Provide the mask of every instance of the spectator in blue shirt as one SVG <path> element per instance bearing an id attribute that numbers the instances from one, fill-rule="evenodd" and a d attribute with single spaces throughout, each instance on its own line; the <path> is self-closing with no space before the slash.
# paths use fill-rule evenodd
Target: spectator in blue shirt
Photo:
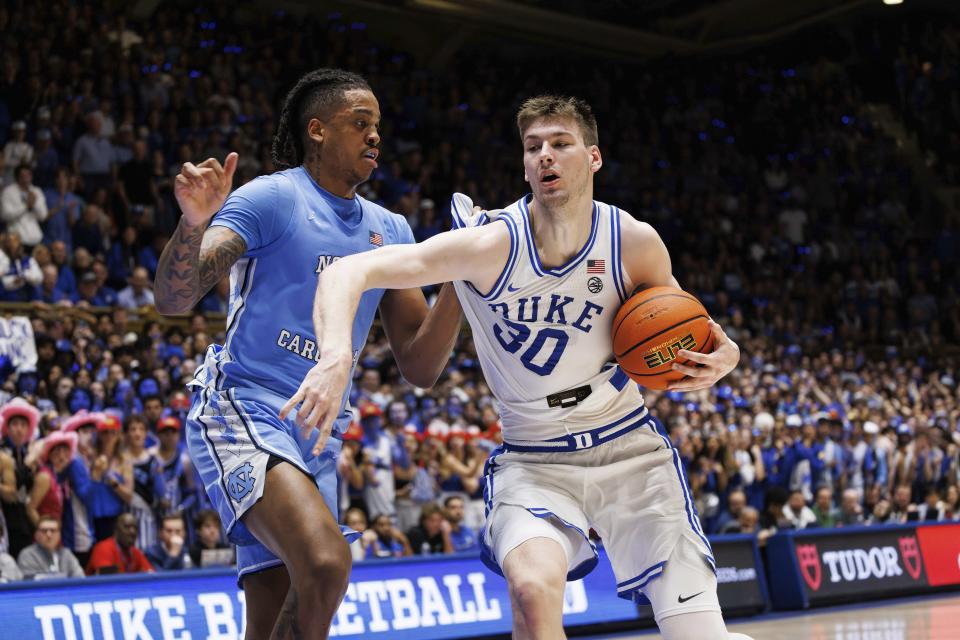
<path id="1" fill-rule="evenodd" d="M 72 296 L 76 291 L 77 285 L 75 273 L 70 265 L 70 245 L 65 240 L 56 240 L 50 243 L 50 248 L 52 263 L 58 268 L 58 273 L 57 288 Z"/>
<path id="2" fill-rule="evenodd" d="M 89 203 L 82 209 L 80 219 L 73 224 L 72 231 L 72 241 L 74 247 L 84 247 L 92 256 L 105 252 L 106 246 L 106 241 L 103 224 L 105 216 L 102 208 L 96 204 Z"/>
<path id="3" fill-rule="evenodd" d="M 111 285 L 119 287 L 129 278 L 139 263 L 140 252 L 138 248 L 139 242 L 136 227 L 128 226 L 123 229 L 118 240 L 112 244 L 107 260 L 108 275 Z"/>
<path id="4" fill-rule="evenodd" d="M 182 517 L 179 513 L 164 516 L 158 534 L 159 540 L 151 546 L 145 550 L 145 555 L 156 570 L 180 570 L 192 567 L 192 561 L 186 545 L 186 528 Z"/>
<path id="5" fill-rule="evenodd" d="M 479 550 L 477 535 L 473 530 L 463 524 L 465 512 L 465 506 L 463 498 L 456 496 L 449 496 L 444 502 L 445 516 L 450 525 L 450 539 L 454 552 L 474 551 Z"/>
<path id="6" fill-rule="evenodd" d="M 92 272 L 97 276 L 97 280 L 98 292 L 103 296 L 106 301 L 107 305 L 113 307 L 117 305 L 117 291 L 108 284 L 108 270 L 105 261 L 97 257 L 93 262 L 91 268 Z"/>
<path id="7" fill-rule="evenodd" d="M 42 129 L 37 132 L 35 150 L 34 173 L 34 180 L 36 185 L 42 188 L 50 187 L 53 184 L 55 175 L 60 164 L 59 155 L 52 143 L 52 136 L 49 129 Z"/>
<path id="8" fill-rule="evenodd" d="M 97 188 L 108 187 L 110 184 L 115 153 L 111 144 L 105 137 L 101 136 L 102 122 L 100 114 L 90 114 L 87 118 L 87 132 L 78 138 L 73 149 L 73 158 L 74 169 L 82 178 L 86 195 L 92 194 Z"/>
<path id="9" fill-rule="evenodd" d="M 786 449 L 783 462 L 784 478 L 789 483 L 788 488 L 792 490 L 799 490 L 807 501 L 812 501 L 816 478 L 820 478 L 825 466 L 825 454 L 823 444 L 816 440 L 816 430 L 813 424 L 808 423 L 803 425 L 801 436 L 796 438 L 792 446 Z M 790 419 L 796 417 L 791 415 L 788 419 L 788 426 L 795 426 Z"/>
<path id="10" fill-rule="evenodd" d="M 62 166 L 57 172 L 52 186 L 47 187 L 44 191 L 48 212 L 48 216 L 43 225 L 43 242 L 48 245 L 57 241 L 63 242 L 68 253 L 72 248 L 72 226 L 78 219 L 84 203 L 74 192 L 76 179 L 68 168 Z"/>
<path id="11" fill-rule="evenodd" d="M 65 300 L 69 302 L 70 298 L 67 293 L 58 288 L 57 283 L 59 278 L 57 268 L 52 264 L 48 264 L 42 268 L 43 278 L 40 285 L 36 287 L 33 297 L 33 301 L 40 301 L 49 304 L 56 304 Z"/>
<path id="12" fill-rule="evenodd" d="M 129 285 L 118 293 L 117 300 L 117 304 L 122 307 L 130 309 L 135 309 L 154 304 L 154 294 L 150 287 L 149 273 L 145 267 L 135 267 L 129 279 Z"/>
<path id="13" fill-rule="evenodd" d="M 84 304 L 93 307 L 103 307 L 111 305 L 109 299 L 105 292 L 97 285 L 97 276 L 92 272 L 86 272 L 80 279 L 77 292 L 72 295 L 71 299 L 74 304 Z"/>

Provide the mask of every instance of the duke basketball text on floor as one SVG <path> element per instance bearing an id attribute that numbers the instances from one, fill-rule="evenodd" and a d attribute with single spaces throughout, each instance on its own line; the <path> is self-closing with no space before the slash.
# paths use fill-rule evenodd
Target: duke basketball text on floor
<path id="1" fill-rule="evenodd" d="M 403 639 L 940 640 L 960 638 L 960 6 L 951 0 L 729 1 L 422 0 L 55 2 L 0 5 L 0 640 Z"/>

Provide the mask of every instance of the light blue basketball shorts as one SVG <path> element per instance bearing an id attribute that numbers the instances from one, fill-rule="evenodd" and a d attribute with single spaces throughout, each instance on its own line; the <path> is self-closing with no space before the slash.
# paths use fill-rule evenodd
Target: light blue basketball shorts
<path id="1" fill-rule="evenodd" d="M 240 388 L 220 390 L 208 386 L 195 389 L 192 406 L 187 419 L 187 443 L 190 455 L 202 478 L 208 495 L 219 514 L 229 539 L 237 545 L 238 581 L 248 574 L 282 565 L 282 561 L 257 539 L 242 522 L 242 516 L 262 497 L 268 461 L 271 455 L 291 464 L 313 478 L 320 493 L 334 517 L 338 515 L 337 494 L 337 462 L 342 442 L 337 436 L 331 437 L 319 456 L 313 456 L 311 450 L 318 432 L 305 439 L 292 419 L 280 420 L 278 413 L 285 400 L 269 392 Z M 360 533 L 341 525 L 341 530 L 349 543 L 358 537 Z"/>

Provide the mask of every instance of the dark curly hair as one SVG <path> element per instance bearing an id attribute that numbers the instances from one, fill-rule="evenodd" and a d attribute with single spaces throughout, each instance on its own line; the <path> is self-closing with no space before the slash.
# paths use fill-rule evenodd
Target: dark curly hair
<path id="1" fill-rule="evenodd" d="M 279 169 L 297 167 L 303 163 L 305 154 L 305 127 L 311 118 L 320 116 L 342 99 L 344 92 L 355 89 L 372 90 L 366 80 L 358 74 L 340 69 L 321 68 L 310 72 L 301 77 L 285 98 L 277 130 L 272 143 L 272 159 Z"/>

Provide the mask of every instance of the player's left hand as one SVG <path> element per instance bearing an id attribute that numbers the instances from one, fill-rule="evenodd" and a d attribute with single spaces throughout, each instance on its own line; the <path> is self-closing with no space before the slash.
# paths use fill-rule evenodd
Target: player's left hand
<path id="1" fill-rule="evenodd" d="M 681 350 L 677 352 L 678 358 L 684 358 L 697 365 L 674 363 L 672 368 L 686 375 L 686 377 L 669 385 L 667 390 L 685 392 L 706 389 L 712 386 L 736 367 L 740 358 L 740 349 L 725 333 L 719 325 L 711 319 L 708 324 L 713 335 L 715 348 L 712 353 L 704 354 L 687 350 Z"/>
<path id="2" fill-rule="evenodd" d="M 318 363 L 310 369 L 297 391 L 280 410 L 279 417 L 283 420 L 298 406 L 295 422 L 302 429 L 304 437 L 308 438 L 314 427 L 319 427 L 319 435 L 313 447 L 312 453 L 316 456 L 323 450 L 330 435 L 340 407 L 340 402 L 350 374 L 351 358 L 322 357 Z"/>

